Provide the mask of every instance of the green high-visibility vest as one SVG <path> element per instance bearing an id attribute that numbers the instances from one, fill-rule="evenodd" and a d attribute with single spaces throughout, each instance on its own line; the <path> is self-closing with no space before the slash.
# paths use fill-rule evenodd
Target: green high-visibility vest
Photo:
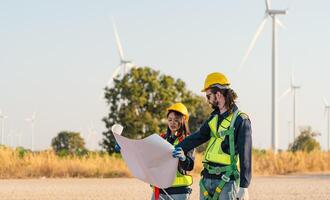
<path id="1" fill-rule="evenodd" d="M 193 181 L 192 176 L 188 175 L 184 175 L 182 174 L 178 171 L 177 171 L 175 180 L 174 181 L 172 185 L 172 187 L 179 187 L 188 186 L 192 185 Z M 177 138 L 174 142 L 173 144 L 174 146 L 180 143 L 179 138 Z"/>
<path id="2" fill-rule="evenodd" d="M 218 115 L 216 115 L 210 120 L 208 124 L 210 128 L 211 132 L 211 137 L 208 146 L 204 155 L 204 161 L 202 162 L 211 162 L 226 165 L 230 165 L 231 163 L 230 154 L 225 153 L 222 148 L 221 145 L 224 140 L 226 135 L 226 131 L 229 129 L 234 113 L 232 113 L 224 119 L 221 123 L 217 129 L 218 119 Z M 238 157 L 236 154 L 234 158 L 237 162 Z M 238 115 L 240 115 L 240 112 L 238 112 Z"/>

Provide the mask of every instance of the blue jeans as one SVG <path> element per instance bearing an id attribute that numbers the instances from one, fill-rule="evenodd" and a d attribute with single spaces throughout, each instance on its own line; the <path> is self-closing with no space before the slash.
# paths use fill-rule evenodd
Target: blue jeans
<path id="1" fill-rule="evenodd" d="M 171 199 L 175 200 L 188 200 L 190 195 L 191 194 L 172 194 L 170 195 L 172 199 L 169 198 L 166 194 L 160 194 L 159 196 L 159 200 L 173 200 Z M 152 200 L 154 200 L 154 193 L 151 199 Z"/>
<path id="2" fill-rule="evenodd" d="M 231 180 L 225 184 L 224 187 L 223 187 L 218 200 L 235 200 L 238 191 L 238 187 L 235 181 Z M 210 196 L 213 196 L 214 194 L 215 189 L 219 184 L 221 180 L 222 179 L 214 179 L 202 178 L 202 182 L 205 188 L 208 192 Z M 203 192 L 200 188 L 200 200 L 205 200 L 203 194 Z"/>

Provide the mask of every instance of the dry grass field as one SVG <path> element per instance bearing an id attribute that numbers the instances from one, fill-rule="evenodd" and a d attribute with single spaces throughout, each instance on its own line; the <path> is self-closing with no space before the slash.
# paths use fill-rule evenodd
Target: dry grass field
<path id="1" fill-rule="evenodd" d="M 13 149 L 4 147 L 0 147 L 0 179 L 23 178 L 38 178 L 42 177 L 53 178 L 68 178 L 72 177 L 85 178 L 103 178 L 126 177 L 132 177 L 125 163 L 118 154 L 110 156 L 106 154 L 96 153 L 90 153 L 86 156 L 80 157 L 75 156 L 61 157 L 56 156 L 54 152 L 50 150 L 39 152 L 25 152 L 23 155 L 20 151 Z M 283 152 L 276 154 L 270 151 L 255 151 L 253 154 L 253 175 L 282 175 L 294 173 L 319 172 L 323 172 L 330 171 L 330 152 L 323 152 L 317 151 L 309 153 L 301 152 L 291 153 L 293 152 Z M 196 154 L 195 166 L 192 174 L 198 175 L 202 168 L 202 154 Z"/>
<path id="2" fill-rule="evenodd" d="M 133 178 L 113 178 L 109 179 L 15 179 L 0 180 L 0 200 L 45 200 L 97 200 L 149 200 L 151 195 L 151 188 L 145 183 Z M 284 200 L 307 199 L 330 200 L 330 173 L 324 173 L 322 174 L 295 175 L 285 176 L 254 177 L 249 190 L 251 200 Z M 190 200 L 198 200 L 199 195 L 198 186 L 198 177 L 196 177 L 193 187 L 193 191 Z"/>

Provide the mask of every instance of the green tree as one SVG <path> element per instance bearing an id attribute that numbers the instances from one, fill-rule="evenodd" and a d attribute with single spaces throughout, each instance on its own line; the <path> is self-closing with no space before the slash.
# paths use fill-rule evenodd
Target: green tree
<path id="1" fill-rule="evenodd" d="M 72 155 L 82 155 L 86 153 L 87 153 L 84 140 L 80 135 L 80 133 L 76 132 L 63 131 L 59 133 L 58 134 L 58 135 L 52 139 L 51 145 L 56 154 L 61 156 Z"/>
<path id="2" fill-rule="evenodd" d="M 194 94 L 190 91 L 186 89 L 186 84 L 180 79 L 176 79 L 168 75 L 165 75 L 148 67 L 134 68 L 123 77 L 114 79 L 114 86 L 110 88 L 105 88 L 105 97 L 109 106 L 109 115 L 103 119 L 108 130 L 103 133 L 104 137 L 102 143 L 103 148 L 110 153 L 114 152 L 114 147 L 115 141 L 111 131 L 112 124 L 119 123 L 124 126 L 123 135 L 130 138 L 139 139 L 154 133 L 158 133 L 165 130 L 166 126 L 166 110 L 172 103 L 181 102 L 185 104 L 189 110 L 191 121 L 190 125 L 192 130 L 196 130 L 197 128 L 209 113 L 210 109 L 205 109 L 206 105 L 205 99 Z"/>
<path id="3" fill-rule="evenodd" d="M 321 148 L 319 142 L 314 139 L 317 135 L 321 135 L 319 133 L 313 132 L 311 127 L 309 126 L 308 126 L 300 129 L 300 134 L 294 141 L 294 143 L 289 145 L 289 150 L 294 152 L 299 151 L 303 151 L 310 152 L 314 150 L 320 150 Z"/>

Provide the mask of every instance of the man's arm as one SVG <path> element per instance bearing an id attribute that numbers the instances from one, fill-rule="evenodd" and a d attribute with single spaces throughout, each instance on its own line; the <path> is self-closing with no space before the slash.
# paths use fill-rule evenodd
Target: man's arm
<path id="1" fill-rule="evenodd" d="M 240 164 L 240 187 L 244 188 L 248 188 L 249 185 L 251 180 L 252 162 L 252 134 L 251 123 L 247 115 L 243 114 L 240 117 L 241 119 L 239 124 L 237 128 L 237 138 L 238 144 L 237 142 L 239 156 Z"/>
<path id="2" fill-rule="evenodd" d="M 178 147 L 183 147 L 181 148 L 185 151 L 183 152 L 187 152 L 191 150 L 204 143 L 210 139 L 210 129 L 208 125 L 208 119 L 200 128 L 198 131 L 192 134 L 187 137 L 181 142 L 177 145 L 175 146 Z"/>

